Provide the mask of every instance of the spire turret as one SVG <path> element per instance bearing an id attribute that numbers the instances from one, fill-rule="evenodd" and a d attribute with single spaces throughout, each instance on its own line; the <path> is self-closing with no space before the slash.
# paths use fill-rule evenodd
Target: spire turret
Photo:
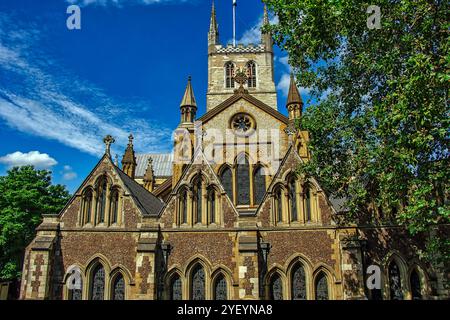
<path id="1" fill-rule="evenodd" d="M 125 151 L 122 161 L 122 169 L 129 177 L 133 179 L 135 178 L 135 174 L 136 166 L 137 165 L 136 160 L 133 143 L 133 136 L 131 133 L 128 138 L 129 142 Z"/>
<path id="2" fill-rule="evenodd" d="M 182 101 L 180 105 L 181 115 L 181 122 L 184 123 L 193 123 L 195 119 L 196 115 L 197 107 L 195 98 L 191 83 L 191 78 L 189 75 L 188 80 L 188 81 Z"/>
<path id="3" fill-rule="evenodd" d="M 264 33 L 262 30 L 261 32 L 261 38 L 262 44 L 264 44 L 266 48 L 266 50 L 272 52 L 273 50 L 273 41 L 271 33 Z M 263 27 L 267 26 L 270 24 L 267 6 L 265 4 L 264 6 L 263 25 Z"/>
<path id="4" fill-rule="evenodd" d="M 300 119 L 302 113 L 303 103 L 303 102 L 296 84 L 294 77 L 295 76 L 291 73 L 290 79 L 290 83 L 288 95 L 287 102 L 286 106 L 288 110 L 290 123 L 297 119 Z"/>
<path id="5" fill-rule="evenodd" d="M 216 14 L 214 2 L 213 0 L 212 5 L 212 9 L 210 21 L 210 28 L 208 34 L 208 47 L 213 46 L 219 44 L 219 30 L 216 18 Z"/>
<path id="6" fill-rule="evenodd" d="M 154 190 L 155 180 L 155 178 L 153 166 L 153 160 L 150 156 L 148 159 L 148 163 L 144 177 L 143 181 L 144 183 L 144 188 L 151 192 Z"/>

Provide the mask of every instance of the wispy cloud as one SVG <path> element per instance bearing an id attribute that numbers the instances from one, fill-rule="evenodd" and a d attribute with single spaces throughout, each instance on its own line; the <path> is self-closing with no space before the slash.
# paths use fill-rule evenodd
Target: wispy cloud
<path id="1" fill-rule="evenodd" d="M 74 179 L 77 178 L 77 173 L 73 171 L 72 167 L 68 165 L 66 165 L 63 167 L 63 171 L 59 172 L 62 174 L 62 179 L 66 181 L 69 181 Z"/>
<path id="2" fill-rule="evenodd" d="M 78 79 L 74 75 L 63 73 L 55 61 L 44 53 L 38 51 L 39 33 L 32 28 L 21 27 L 7 15 L 0 13 L 0 78 L 9 80 L 0 82 L 0 116 L 9 126 L 26 133 L 58 141 L 66 145 L 94 155 L 100 154 L 103 150 L 102 137 L 109 133 L 116 138 L 115 148 L 121 151 L 127 142 L 127 136 L 132 131 L 134 135 L 136 148 L 141 152 L 155 152 L 166 151 L 171 139 L 171 130 L 156 122 L 140 120 L 140 116 L 135 113 L 136 105 L 149 103 L 145 101 L 124 101 L 106 96 L 104 92 L 91 83 Z"/>
<path id="3" fill-rule="evenodd" d="M 70 4 L 74 4 L 82 6 L 94 5 L 99 6 L 106 6 L 111 5 L 119 7 L 127 4 L 132 5 L 143 5 L 162 4 L 179 3 L 184 2 L 188 2 L 188 0 L 66 0 L 66 2 Z"/>
<path id="4" fill-rule="evenodd" d="M 237 42 L 245 45 L 252 44 L 259 44 L 261 41 L 261 30 L 263 23 L 263 15 L 261 15 L 256 23 L 252 26 L 243 32 L 242 36 Z M 278 17 L 274 16 L 269 19 L 270 24 L 277 24 L 278 22 Z M 233 42 L 229 39 L 229 43 Z"/>
<path id="5" fill-rule="evenodd" d="M 4 164 L 9 168 L 17 166 L 33 165 L 36 169 L 48 169 L 54 166 L 58 163 L 55 159 L 51 157 L 46 153 L 42 153 L 38 151 L 31 151 L 27 153 L 19 152 L 21 151 L 16 151 L 16 152 L 8 154 L 4 156 L 0 157 L 0 163 Z"/>

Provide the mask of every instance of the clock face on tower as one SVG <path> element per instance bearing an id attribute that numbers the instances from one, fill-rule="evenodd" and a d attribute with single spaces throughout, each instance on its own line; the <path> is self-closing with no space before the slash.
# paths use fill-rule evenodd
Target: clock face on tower
<path id="1" fill-rule="evenodd" d="M 254 119 L 249 114 L 243 113 L 239 113 L 234 115 L 231 119 L 231 123 L 230 125 L 232 130 L 238 135 L 247 136 L 254 132 L 254 131 L 256 127 L 256 123 Z"/>

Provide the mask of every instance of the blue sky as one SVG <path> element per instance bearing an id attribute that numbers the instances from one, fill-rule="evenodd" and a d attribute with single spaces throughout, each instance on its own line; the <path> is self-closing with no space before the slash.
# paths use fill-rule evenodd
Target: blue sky
<path id="1" fill-rule="evenodd" d="M 121 158 L 130 132 L 135 135 L 135 150 L 139 153 L 170 152 L 172 131 L 179 123 L 179 107 L 188 75 L 192 76 L 194 90 L 199 108 L 198 115 L 205 112 L 207 81 L 207 36 L 212 0 L 1 0 L 0 5 L 0 161 L 0 176 L 12 165 L 32 163 L 38 167 L 52 169 L 54 182 L 67 185 L 71 193 L 75 190 L 97 162 L 104 149 L 102 139 L 107 133 L 117 138 L 112 151 Z M 244 43 L 259 41 L 259 24 L 262 18 L 263 6 L 260 0 L 238 0 L 237 39 Z M 286 54 L 275 47 L 275 79 L 279 92 L 279 110 L 286 115 L 285 104 L 289 70 Z M 215 0 L 221 41 L 225 45 L 232 37 L 232 0 Z M 81 30 L 68 30 L 66 26 L 67 8 L 71 2 L 81 6 Z"/>

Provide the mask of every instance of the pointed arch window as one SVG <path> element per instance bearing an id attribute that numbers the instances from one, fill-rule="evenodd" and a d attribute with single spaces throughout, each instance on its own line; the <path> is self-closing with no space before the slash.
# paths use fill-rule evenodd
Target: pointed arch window
<path id="1" fill-rule="evenodd" d="M 304 202 L 305 220 L 306 222 L 310 222 L 312 218 L 312 214 L 311 195 L 311 189 L 309 184 L 305 184 L 304 189 Z"/>
<path id="2" fill-rule="evenodd" d="M 251 61 L 247 63 L 247 76 L 248 80 L 247 80 L 249 89 L 250 88 L 255 88 L 256 86 L 256 65 L 254 61 Z"/>
<path id="3" fill-rule="evenodd" d="M 171 278 L 170 285 L 170 300 L 182 300 L 182 284 L 180 276 L 177 274 L 176 274 Z"/>
<path id="4" fill-rule="evenodd" d="M 90 222 L 91 216 L 91 212 L 93 195 L 92 190 L 89 188 L 84 191 L 82 198 L 83 199 L 82 204 L 82 225 L 84 225 Z"/>
<path id="5" fill-rule="evenodd" d="M 289 201 L 290 207 L 291 221 L 297 221 L 298 219 L 297 203 L 297 199 L 296 194 L 297 194 L 296 189 L 296 182 L 294 178 L 291 178 L 289 181 Z"/>
<path id="6" fill-rule="evenodd" d="M 294 268 L 292 272 L 292 277 L 291 281 L 292 285 L 291 291 L 292 293 L 292 299 L 295 300 L 305 300 L 307 299 L 306 288 L 306 278 L 304 266 L 299 263 L 297 263 Z"/>
<path id="7" fill-rule="evenodd" d="M 412 298 L 414 300 L 421 300 L 422 298 L 422 293 L 421 282 L 420 277 L 417 271 L 418 270 L 413 270 L 410 275 L 410 283 Z"/>
<path id="8" fill-rule="evenodd" d="M 232 62 L 228 62 L 225 66 L 225 78 L 226 88 L 233 88 L 235 87 L 234 82 L 235 68 L 233 63 Z"/>
<path id="9" fill-rule="evenodd" d="M 102 177 L 99 182 L 97 190 L 97 220 L 98 223 L 104 223 L 105 219 L 105 214 L 107 195 L 107 179 L 104 177 Z"/>
<path id="10" fill-rule="evenodd" d="M 403 296 L 400 270 L 396 262 L 392 261 L 389 266 L 388 271 L 389 280 L 390 298 L 392 300 L 403 300 Z"/>
<path id="11" fill-rule="evenodd" d="M 326 275 L 322 272 L 317 276 L 316 280 L 315 285 L 316 300 L 329 300 L 328 283 L 328 281 Z"/>
<path id="12" fill-rule="evenodd" d="M 119 273 L 115 278 L 112 285 L 112 296 L 111 294 L 112 300 L 125 300 L 125 283 L 123 275 Z"/>
<path id="13" fill-rule="evenodd" d="M 274 199 L 275 211 L 274 209 L 275 214 L 275 218 L 277 222 L 281 222 L 283 221 L 282 204 L 282 192 L 281 187 L 278 187 L 275 191 Z"/>
<path id="14" fill-rule="evenodd" d="M 194 184 L 194 190 L 195 210 L 195 223 L 201 223 L 202 221 L 202 180 L 200 175 L 195 181 Z"/>
<path id="15" fill-rule="evenodd" d="M 182 189 L 179 200 L 179 209 L 180 223 L 183 224 L 187 223 L 187 193 L 186 189 Z"/>
<path id="16" fill-rule="evenodd" d="M 250 170 L 248 158 L 244 155 L 240 155 L 237 159 L 236 181 L 237 183 L 237 205 L 250 205 L 250 185 L 249 168 Z"/>
<path id="17" fill-rule="evenodd" d="M 104 267 L 100 264 L 98 264 L 94 269 L 92 273 L 91 283 L 90 288 L 90 295 L 89 295 L 91 300 L 104 300 L 105 282 L 105 272 Z"/>
<path id="18" fill-rule="evenodd" d="M 221 273 L 216 279 L 214 283 L 214 299 L 217 300 L 227 300 L 227 295 L 228 297 L 227 290 L 227 283 L 225 278 Z"/>
<path id="19" fill-rule="evenodd" d="M 209 223 L 215 223 L 216 221 L 216 193 L 214 189 L 212 188 L 211 188 L 208 193 L 208 217 Z"/>
<path id="20" fill-rule="evenodd" d="M 205 273 L 203 268 L 201 265 L 197 265 L 193 270 L 192 274 L 191 285 L 191 296 L 192 300 L 205 300 Z"/>
<path id="21" fill-rule="evenodd" d="M 68 300 L 82 300 L 82 294 L 83 282 L 82 278 L 78 272 L 79 277 L 70 277 L 69 280 L 71 282 L 69 287 L 68 290 Z M 73 273 L 75 273 L 74 270 Z"/>
<path id="22" fill-rule="evenodd" d="M 110 210 L 110 214 L 111 224 L 113 224 L 118 223 L 119 201 L 119 191 L 116 189 L 114 189 L 111 196 Z"/>
<path id="23" fill-rule="evenodd" d="M 221 182 L 226 192 L 232 201 L 233 201 L 233 197 L 232 178 L 232 173 L 231 169 L 227 166 L 222 170 L 221 177 Z"/>
<path id="24" fill-rule="evenodd" d="M 255 170 L 254 175 L 254 204 L 260 204 L 266 192 L 266 180 L 264 167 L 260 166 Z"/>
<path id="25" fill-rule="evenodd" d="M 281 277 L 277 274 L 275 274 L 271 277 L 270 284 L 270 299 L 273 300 L 283 300 L 283 288 L 282 281 Z"/>

